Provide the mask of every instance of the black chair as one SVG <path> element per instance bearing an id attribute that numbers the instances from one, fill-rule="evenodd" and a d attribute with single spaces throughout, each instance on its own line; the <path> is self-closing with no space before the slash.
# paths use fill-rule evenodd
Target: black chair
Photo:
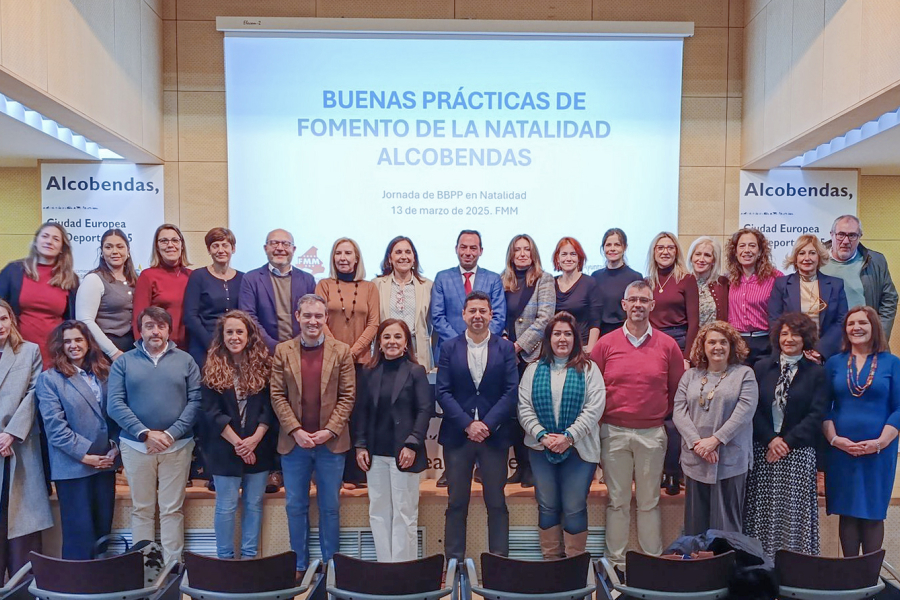
<path id="1" fill-rule="evenodd" d="M 388 598 L 395 600 L 436 600 L 455 593 L 458 584 L 456 559 L 450 559 L 447 565 L 446 584 L 443 583 L 443 574 L 444 558 L 440 554 L 413 561 L 392 563 L 380 563 L 360 560 L 338 553 L 332 557 L 327 570 L 327 591 L 329 600 L 384 600 Z"/>
<path id="2" fill-rule="evenodd" d="M 652 556 L 633 551 L 626 554 L 626 567 L 627 585 L 620 582 L 611 565 L 606 558 L 601 558 L 596 569 L 598 582 L 598 589 L 602 589 L 606 599 L 611 600 L 613 589 L 626 596 L 651 600 L 717 600 L 729 596 L 728 583 L 735 564 L 735 553 L 731 551 L 713 557 L 682 560 L 676 560 Z"/>
<path id="3" fill-rule="evenodd" d="M 784 598 L 795 598 L 801 600 L 861 600 L 874 597 L 884 589 L 885 583 L 879 576 L 884 563 L 885 550 L 882 549 L 859 557 L 839 558 L 814 556 L 785 550 L 777 551 L 775 558 L 775 567 L 779 582 L 779 597 Z"/>
<path id="4" fill-rule="evenodd" d="M 181 585 L 181 591 L 190 598 L 206 600 L 289 600 L 305 592 L 310 586 L 317 574 L 320 561 L 313 561 L 300 584 L 295 583 L 296 554 L 291 551 L 268 557 L 244 560 L 220 559 L 201 555 L 189 552 L 185 552 L 185 572 Z"/>
<path id="5" fill-rule="evenodd" d="M 9 578 L 4 586 L 0 587 L 0 600 L 32 600 L 33 597 L 28 593 L 28 588 L 33 578 L 31 563 L 27 563 Z"/>
<path id="6" fill-rule="evenodd" d="M 474 560 L 466 559 L 466 575 L 463 579 L 461 597 L 465 600 L 471 599 L 473 591 L 487 600 L 589 600 L 596 589 L 591 570 L 591 556 L 587 553 L 582 553 L 575 556 L 556 560 L 540 561 L 516 560 L 485 552 L 481 556 L 481 566 L 482 586 L 477 585 L 478 580 Z"/>
<path id="7" fill-rule="evenodd" d="M 155 581 L 150 586 L 145 585 L 143 555 L 136 551 L 108 558 L 89 560 L 67 560 L 50 557 L 32 552 L 31 562 L 34 578 L 28 590 L 38 600 L 134 600 L 148 598 L 158 600 L 169 595 L 172 585 L 177 582 L 179 576 L 171 574 L 177 562 L 173 560 L 167 563 Z"/>

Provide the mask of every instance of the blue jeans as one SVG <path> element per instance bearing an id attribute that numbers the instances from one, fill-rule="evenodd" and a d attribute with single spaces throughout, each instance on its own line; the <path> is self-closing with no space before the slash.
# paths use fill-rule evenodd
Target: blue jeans
<path id="1" fill-rule="evenodd" d="M 258 553 L 258 545 L 261 526 L 262 503 L 269 472 L 259 472 L 236 477 L 213 475 L 216 492 L 214 527 L 216 538 L 217 558 L 230 559 L 235 557 L 234 539 L 235 527 L 235 518 L 238 506 L 239 492 L 243 486 L 241 536 L 241 559 L 255 558 Z"/>
<path id="2" fill-rule="evenodd" d="M 319 514 L 319 531 L 320 545 L 323 561 L 327 562 L 339 549 L 339 497 L 342 481 L 344 462 L 344 455 L 331 452 L 323 444 L 311 449 L 305 449 L 297 446 L 290 452 L 282 457 L 282 468 L 286 498 L 286 509 L 288 520 L 290 543 L 291 548 L 297 555 L 297 570 L 306 570 L 309 564 L 308 538 L 309 534 L 309 500 L 310 482 L 314 471 L 316 480 L 317 503 Z"/>
<path id="3" fill-rule="evenodd" d="M 584 532 L 588 529 L 587 510 L 587 499 L 597 464 L 583 461 L 574 449 L 562 463 L 552 464 L 546 457 L 543 451 L 530 450 L 531 456 L 531 463 L 535 486 L 535 494 L 539 510 L 539 528 L 547 529 L 561 524 L 565 532 L 572 534 Z"/>

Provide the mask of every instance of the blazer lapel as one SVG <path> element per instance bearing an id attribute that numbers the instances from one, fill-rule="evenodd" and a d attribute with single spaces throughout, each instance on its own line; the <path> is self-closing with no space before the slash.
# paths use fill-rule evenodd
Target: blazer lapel
<path id="1" fill-rule="evenodd" d="M 89 385 L 80 374 L 76 373 L 76 374 L 68 378 L 68 380 L 79 393 L 88 405 L 100 418 L 103 418 L 101 407 Z"/>
<path id="2" fill-rule="evenodd" d="M 800 286 L 799 275 L 793 273 L 786 280 L 790 311 L 797 312 L 801 311 Z"/>
<path id="3" fill-rule="evenodd" d="M 321 375 L 321 384 L 320 388 L 321 398 L 324 403 L 327 387 L 334 367 L 335 359 L 335 353 L 332 341 L 327 337 L 324 342 L 325 346 L 323 353 L 323 361 Z"/>
<path id="4" fill-rule="evenodd" d="M 452 279 L 453 285 L 457 293 L 459 300 L 459 306 L 462 307 L 465 301 L 466 295 L 462 276 L 458 267 L 451 270 L 450 275 Z M 474 280 L 473 283 L 473 290 L 474 286 Z"/>
<path id="5" fill-rule="evenodd" d="M 2 384 L 15 361 L 15 354 L 10 344 L 7 342 L 2 349 L 2 357 L 0 357 L 0 386 Z"/>
<path id="6" fill-rule="evenodd" d="M 410 373 L 410 364 L 408 360 L 402 359 L 403 361 L 399 367 L 399 369 L 394 381 L 394 385 L 391 394 L 391 402 L 392 406 L 396 402 L 405 383 Z"/>
<path id="7" fill-rule="evenodd" d="M 268 303 L 275 308 L 274 286 L 272 280 L 273 275 L 269 272 L 269 268 L 267 264 L 263 269 L 261 284 L 265 292 Z M 277 307 L 275 311 L 277 313 Z"/>
<path id="8" fill-rule="evenodd" d="M 498 336 L 491 334 L 488 344 L 486 365 L 484 373 L 482 377 L 482 384 L 484 382 L 493 367 L 499 359 L 499 340 Z"/>
<path id="9" fill-rule="evenodd" d="M 298 391 L 302 392 L 302 380 L 300 355 L 301 347 L 299 340 L 295 339 L 292 342 L 292 350 L 288 355 L 288 359 L 290 367 L 290 371 L 293 375 L 296 382 Z M 300 407 L 301 401 L 299 396 L 296 400 L 296 405 Z"/>
<path id="10" fill-rule="evenodd" d="M 368 388 L 365 393 L 369 394 L 373 406 L 377 408 L 380 398 L 380 389 L 383 367 L 373 369 L 368 379 Z"/>
<path id="11" fill-rule="evenodd" d="M 377 279 L 377 286 L 379 294 L 381 316 L 382 320 L 386 319 L 390 316 L 391 290 L 391 285 L 392 276 L 389 275 L 382 278 Z M 419 300 L 417 294 L 417 304 Z"/>

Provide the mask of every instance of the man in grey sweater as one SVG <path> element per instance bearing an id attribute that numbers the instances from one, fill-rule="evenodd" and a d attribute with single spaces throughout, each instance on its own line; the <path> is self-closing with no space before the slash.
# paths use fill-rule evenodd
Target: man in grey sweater
<path id="1" fill-rule="evenodd" d="M 139 316 L 141 338 L 133 349 L 113 362 L 108 385 L 108 415 L 121 426 L 121 454 L 132 497 L 132 541 L 155 540 L 155 506 L 159 504 L 161 539 L 165 560 L 180 559 L 184 545 L 183 504 L 194 444 L 192 429 L 200 410 L 200 372 L 193 358 L 168 340 L 173 325 L 171 316 L 161 307 L 147 307 Z"/>

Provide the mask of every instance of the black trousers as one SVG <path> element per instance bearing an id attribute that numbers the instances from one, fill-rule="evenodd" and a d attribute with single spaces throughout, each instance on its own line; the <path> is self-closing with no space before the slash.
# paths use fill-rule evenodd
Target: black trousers
<path id="1" fill-rule="evenodd" d="M 474 466 L 478 463 L 483 483 L 483 495 L 487 513 L 489 552 L 505 556 L 509 553 L 509 516 L 504 491 L 507 478 L 507 460 L 509 452 L 509 446 L 494 447 L 468 440 L 461 446 L 453 448 L 444 447 L 445 474 L 448 482 L 448 507 L 445 514 L 445 554 L 447 558 L 465 559 L 466 553 L 466 537 L 468 512 Z"/>
<path id="2" fill-rule="evenodd" d="M 0 491 L 0 581 L 5 581 L 5 576 L 7 572 L 10 577 L 30 560 L 29 553 L 32 551 L 42 553 L 42 531 L 37 531 L 12 539 L 8 538 L 9 513 L 9 495 L 11 470 L 10 457 L 3 457 L 3 482 Z"/>
<path id="3" fill-rule="evenodd" d="M 755 364 L 762 356 L 771 352 L 770 337 L 767 335 L 754 337 L 746 336 L 742 336 L 743 341 L 747 344 L 749 350 L 749 354 L 745 362 L 746 365 L 753 368 Z"/>
<path id="4" fill-rule="evenodd" d="M 529 449 L 524 445 L 525 432 L 519 423 L 517 418 L 513 418 L 513 422 L 511 432 L 512 438 L 512 446 L 516 463 L 516 470 L 521 474 L 530 473 L 531 470 Z M 530 363 L 526 362 L 520 358 L 520 360 L 517 364 L 520 379 Z"/>
<path id="5" fill-rule="evenodd" d="M 84 560 L 93 558 L 94 546 L 97 540 L 110 533 L 115 503 L 115 471 L 107 471 L 80 478 L 55 481 L 59 504 L 62 533 L 62 559 Z"/>
<path id="6" fill-rule="evenodd" d="M 682 476 L 680 464 L 681 442 L 681 437 L 680 433 L 675 426 L 671 416 L 665 419 L 664 425 L 668 439 L 663 472 L 665 476 L 672 476 L 677 480 L 681 480 Z M 686 341 L 687 325 L 664 328 L 660 328 L 660 331 L 664 332 L 675 340 L 682 352 L 684 352 L 686 345 Z"/>

